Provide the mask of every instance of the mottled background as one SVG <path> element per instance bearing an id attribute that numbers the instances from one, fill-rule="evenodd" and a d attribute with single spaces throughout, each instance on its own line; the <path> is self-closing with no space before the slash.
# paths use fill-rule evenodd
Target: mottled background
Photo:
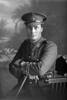
<path id="1" fill-rule="evenodd" d="M 57 44 L 58 48 L 58 53 L 61 54 L 67 54 L 67 27 L 66 29 L 67 25 L 67 4 L 66 0 L 0 0 L 0 20 L 1 18 L 0 23 L 0 49 L 2 49 L 8 47 L 17 49 L 20 45 L 21 42 L 27 37 L 25 28 L 24 27 L 23 22 L 19 21 L 19 23 L 18 21 L 22 15 L 27 12 L 31 11 L 40 12 L 46 14 L 48 18 L 46 22 L 45 23 L 44 32 L 43 36 L 46 36 L 47 39 L 52 40 Z M 18 22 L 18 25 L 17 23 Z"/>
<path id="2" fill-rule="evenodd" d="M 17 50 L 22 42 L 27 38 L 26 30 L 24 25 L 22 21 L 20 21 L 20 17 L 25 13 L 30 11 L 39 12 L 43 13 L 47 15 L 47 21 L 45 22 L 43 36 L 47 38 L 48 40 L 52 40 L 53 41 L 57 44 L 58 48 L 58 54 L 67 55 L 67 18 L 67 1 L 65 0 L 0 0 L 0 99 L 8 94 L 12 88 L 16 85 L 17 81 L 16 78 L 15 78 L 9 73 L 9 69 L 8 69 L 10 61 L 9 63 L 9 61 L 10 59 L 5 56 L 4 53 L 10 53 L 8 49 L 9 48 L 12 50 L 13 50 L 13 47 L 16 51 Z M 59 92 L 59 90 L 57 94 L 56 90 L 53 90 L 52 94 L 51 91 L 47 86 L 45 90 L 45 100 L 66 100 L 64 98 L 66 94 L 66 93 L 62 91 L 62 93 Z M 1 100 L 10 100 L 6 98 L 5 98 Z M 3 52 L 3 51 L 7 51 L 8 52 Z M 7 49 L 5 49 L 6 47 Z M 34 92 L 33 90 L 32 92 Z M 28 98 L 26 99 L 28 100 Z"/>

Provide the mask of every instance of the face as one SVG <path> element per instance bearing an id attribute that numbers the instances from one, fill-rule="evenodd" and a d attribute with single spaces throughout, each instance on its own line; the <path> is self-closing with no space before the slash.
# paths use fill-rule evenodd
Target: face
<path id="1" fill-rule="evenodd" d="M 29 24 L 31 25 L 27 25 L 27 29 L 29 38 L 30 38 L 35 41 L 36 41 L 41 38 L 41 34 L 43 30 L 43 26 L 42 28 L 41 24 L 39 24 L 35 25 L 37 24 L 33 25 Z"/>

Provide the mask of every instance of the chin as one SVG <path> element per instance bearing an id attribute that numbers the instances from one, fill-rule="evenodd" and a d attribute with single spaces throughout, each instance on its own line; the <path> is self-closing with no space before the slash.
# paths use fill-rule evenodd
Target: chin
<path id="1" fill-rule="evenodd" d="M 31 39 L 36 40 L 38 39 L 35 37 Z"/>
<path id="2" fill-rule="evenodd" d="M 34 41 L 38 41 L 37 37 L 36 39 L 31 39 Z"/>

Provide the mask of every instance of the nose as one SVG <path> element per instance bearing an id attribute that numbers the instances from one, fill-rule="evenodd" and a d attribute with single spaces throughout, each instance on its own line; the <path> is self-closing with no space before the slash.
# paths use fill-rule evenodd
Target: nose
<path id="1" fill-rule="evenodd" d="M 34 33 L 36 31 L 34 27 L 32 27 L 32 32 Z"/>

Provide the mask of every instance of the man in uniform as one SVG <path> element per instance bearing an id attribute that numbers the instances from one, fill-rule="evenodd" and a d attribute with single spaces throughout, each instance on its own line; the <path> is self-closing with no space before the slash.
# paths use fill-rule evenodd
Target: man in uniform
<path id="1" fill-rule="evenodd" d="M 55 62 L 56 61 L 57 53 L 57 45 L 52 41 L 48 41 L 44 38 L 42 36 L 43 29 L 43 25 L 45 22 L 47 18 L 46 16 L 38 13 L 34 13 L 30 12 L 25 14 L 21 17 L 21 20 L 23 20 L 25 25 L 26 25 L 27 31 L 27 33 L 29 37 L 28 39 L 24 40 L 24 42 L 23 42 L 18 50 L 18 51 L 15 56 L 11 63 L 9 65 L 9 70 L 11 74 L 15 76 L 18 80 L 19 81 L 24 79 L 24 76 L 28 74 L 27 71 L 29 71 L 29 78 L 32 78 L 33 80 L 34 76 L 36 76 L 37 74 L 38 78 L 43 78 L 45 74 L 49 71 Z"/>

